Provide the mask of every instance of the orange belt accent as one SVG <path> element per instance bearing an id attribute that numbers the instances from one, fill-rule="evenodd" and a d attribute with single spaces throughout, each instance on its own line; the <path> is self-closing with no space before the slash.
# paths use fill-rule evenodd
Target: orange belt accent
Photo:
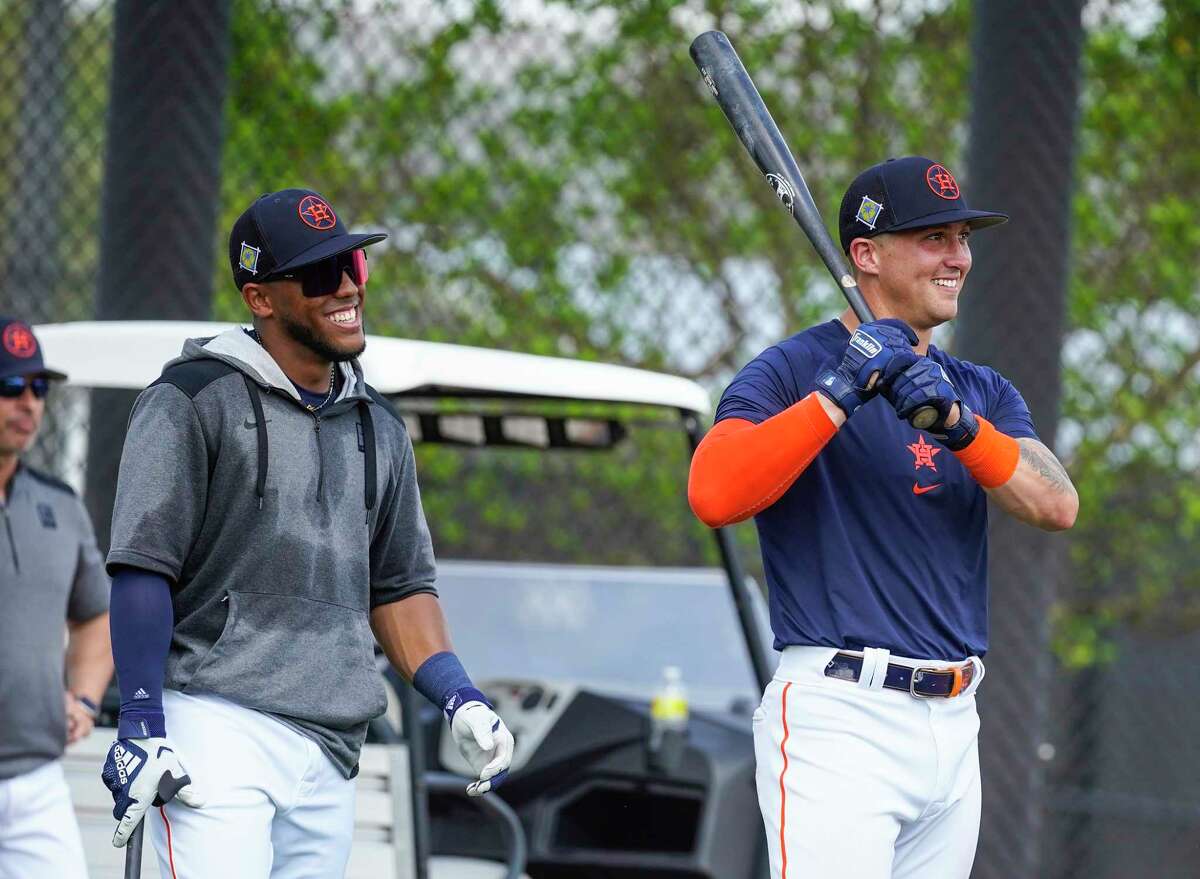
<path id="1" fill-rule="evenodd" d="M 962 691 L 965 684 L 969 685 L 970 680 L 973 676 L 974 668 L 972 664 L 966 667 L 971 670 L 968 674 L 964 675 L 964 668 L 960 666 L 953 667 L 953 684 L 947 698 L 957 697 Z"/>
<path id="2" fill-rule="evenodd" d="M 1016 440 L 1000 432 L 987 420 L 977 415 L 979 431 L 976 437 L 966 448 L 953 452 L 980 485 L 985 488 L 999 487 L 1008 481 L 1016 471 L 1019 461 L 1019 446 Z"/>
<path id="3" fill-rule="evenodd" d="M 708 526 L 715 528 L 744 520 L 772 504 L 788 489 L 838 430 L 813 392 L 797 403 L 758 425 L 744 419 L 726 419 L 717 423 L 701 441 L 691 462 L 688 490 L 689 503 L 696 516 Z"/>

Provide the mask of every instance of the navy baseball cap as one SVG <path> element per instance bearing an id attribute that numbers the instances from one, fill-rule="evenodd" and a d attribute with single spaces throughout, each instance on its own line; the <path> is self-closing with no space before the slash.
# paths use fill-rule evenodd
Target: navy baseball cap
<path id="1" fill-rule="evenodd" d="M 44 364 L 41 348 L 29 325 L 18 319 L 0 317 L 0 378 L 19 376 L 39 375 L 56 380 L 63 380 L 67 378 L 66 374 L 47 368 Z"/>
<path id="2" fill-rule="evenodd" d="M 857 176 L 844 195 L 839 212 L 839 231 L 842 248 L 847 254 L 853 239 L 868 238 L 887 232 L 924 228 L 967 220 L 972 230 L 1006 222 L 1010 217 L 1002 213 L 969 209 L 952 173 L 944 166 L 925 157 L 910 156 L 891 159 L 868 168 Z"/>
<path id="3" fill-rule="evenodd" d="M 305 189 L 286 189 L 260 196 L 235 221 L 229 238 L 229 255 L 234 282 L 239 290 L 247 283 L 268 280 L 271 275 L 287 271 L 378 242 L 387 237 L 385 233 L 350 234 L 329 203 L 318 193 Z"/>

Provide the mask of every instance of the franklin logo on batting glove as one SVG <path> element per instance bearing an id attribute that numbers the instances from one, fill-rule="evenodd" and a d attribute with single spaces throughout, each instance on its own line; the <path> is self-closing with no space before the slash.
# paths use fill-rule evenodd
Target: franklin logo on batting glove
<path id="1" fill-rule="evenodd" d="M 857 329 L 852 338 L 849 344 L 864 354 L 869 358 L 873 358 L 883 350 L 883 345 L 861 329 Z"/>
<path id="2" fill-rule="evenodd" d="M 835 356 L 828 357 L 816 375 L 817 388 L 841 408 L 848 418 L 882 389 L 885 383 L 918 359 L 913 348 L 917 338 L 911 327 L 898 319 L 888 318 L 861 325 L 853 333 L 840 360 Z"/>

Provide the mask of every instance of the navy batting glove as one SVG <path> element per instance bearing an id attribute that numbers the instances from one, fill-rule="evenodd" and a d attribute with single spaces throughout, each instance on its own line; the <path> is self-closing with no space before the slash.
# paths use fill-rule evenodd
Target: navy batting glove
<path id="1" fill-rule="evenodd" d="M 959 400 L 960 412 L 960 417 L 953 427 L 948 427 L 943 424 L 936 424 L 929 430 L 940 442 L 952 451 L 957 451 L 967 447 L 976 438 L 979 429 L 977 420 L 971 409 L 963 402 Z"/>
<path id="2" fill-rule="evenodd" d="M 860 407 L 883 388 L 882 379 L 897 375 L 905 368 L 919 359 L 912 347 L 919 341 L 914 331 L 902 321 L 891 317 L 860 325 L 855 331 L 838 363 L 836 357 L 823 363 L 817 374 L 815 387 L 840 407 L 848 418 Z"/>
<path id="3" fill-rule="evenodd" d="M 939 416 L 927 430 L 951 450 L 956 451 L 968 446 L 978 433 L 978 422 L 939 363 L 923 356 L 918 361 L 884 383 L 881 392 L 892 404 L 901 420 L 908 421 L 917 410 L 927 406 L 935 409 Z M 947 427 L 945 423 L 956 403 L 960 406 L 960 417 L 953 427 Z"/>

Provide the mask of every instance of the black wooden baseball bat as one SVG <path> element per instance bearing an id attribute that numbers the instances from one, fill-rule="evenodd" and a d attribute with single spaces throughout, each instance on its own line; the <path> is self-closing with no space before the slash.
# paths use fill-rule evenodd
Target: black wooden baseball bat
<path id="1" fill-rule="evenodd" d="M 141 879 L 142 871 L 142 859 L 144 836 L 144 818 L 135 828 L 126 844 L 125 863 L 123 875 L 124 879 Z"/>
<path id="2" fill-rule="evenodd" d="M 825 227 L 810 191 L 790 150 L 759 93 L 727 36 L 718 30 L 699 35 L 690 46 L 691 57 L 737 136 L 785 208 L 802 229 L 838 285 L 851 308 L 862 323 L 872 322 L 875 317 L 857 285 L 846 261 Z M 937 420 L 937 411 L 932 407 L 921 407 L 913 415 L 909 422 L 918 429 L 926 429 Z"/>

